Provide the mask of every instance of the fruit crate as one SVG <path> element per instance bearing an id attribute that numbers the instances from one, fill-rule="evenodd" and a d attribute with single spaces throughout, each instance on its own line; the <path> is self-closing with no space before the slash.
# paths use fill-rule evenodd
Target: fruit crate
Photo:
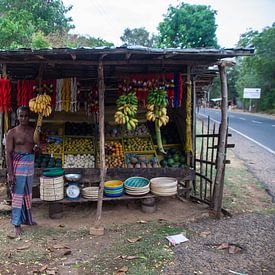
<path id="1" fill-rule="evenodd" d="M 44 142 L 44 143 L 41 144 L 42 149 L 42 153 L 45 154 L 63 154 L 64 150 L 63 146 L 64 140 L 63 136 L 48 136 Z"/>
<path id="2" fill-rule="evenodd" d="M 134 153 L 138 154 L 151 153 L 155 153 L 155 149 L 150 136 L 148 137 L 125 137 L 123 138 L 123 142 L 124 152 L 127 153 Z"/>
<path id="3" fill-rule="evenodd" d="M 92 153 L 81 154 L 77 153 L 72 154 L 70 153 L 65 153 L 64 156 L 64 165 L 63 163 L 64 168 L 95 168 L 96 160 L 96 158 L 94 154 Z"/>
<path id="4" fill-rule="evenodd" d="M 146 153 L 142 154 L 126 153 L 125 156 L 125 164 L 127 168 L 159 168 L 160 166 L 156 153 L 152 153 L 150 154 Z"/>
<path id="5" fill-rule="evenodd" d="M 65 136 L 64 143 L 64 154 L 94 154 L 95 152 L 95 146 L 94 137 L 92 136 Z"/>
<path id="6" fill-rule="evenodd" d="M 124 155 L 122 156 L 112 156 L 109 155 L 105 156 L 106 167 L 107 166 L 109 168 L 124 168 L 125 166 L 125 160 Z"/>
<path id="7" fill-rule="evenodd" d="M 122 156 L 124 155 L 124 151 L 122 137 L 121 139 L 115 138 L 107 138 L 105 142 L 105 155 L 108 156 L 113 156 L 115 157 Z M 97 144 L 99 145 L 99 143 Z M 99 148 L 99 146 L 97 147 Z"/>

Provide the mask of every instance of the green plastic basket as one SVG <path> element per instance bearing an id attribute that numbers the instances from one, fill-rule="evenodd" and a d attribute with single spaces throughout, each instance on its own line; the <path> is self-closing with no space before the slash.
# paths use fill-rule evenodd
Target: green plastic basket
<path id="1" fill-rule="evenodd" d="M 126 187 L 135 188 L 142 188 L 147 186 L 151 183 L 150 182 L 148 179 L 141 177 L 130 177 L 132 178 L 128 178 L 124 183 L 125 187 L 128 188 Z"/>

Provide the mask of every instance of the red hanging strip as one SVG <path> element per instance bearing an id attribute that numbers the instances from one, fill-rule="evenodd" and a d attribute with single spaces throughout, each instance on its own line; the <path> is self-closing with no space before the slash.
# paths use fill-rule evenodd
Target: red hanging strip
<path id="1" fill-rule="evenodd" d="M 22 86 L 22 82 L 23 81 L 19 80 L 17 82 L 17 105 L 18 107 L 21 106 L 21 98 Z"/>
<path id="2" fill-rule="evenodd" d="M 11 87 L 10 80 L 6 79 L 0 79 L 0 111 L 3 112 L 9 112 L 12 110 L 11 105 Z"/>

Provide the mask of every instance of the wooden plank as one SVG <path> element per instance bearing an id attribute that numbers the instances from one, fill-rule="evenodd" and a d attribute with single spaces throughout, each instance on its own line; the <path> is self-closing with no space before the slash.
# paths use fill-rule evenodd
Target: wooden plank
<path id="1" fill-rule="evenodd" d="M 47 204 L 56 203 L 60 203 L 67 204 L 76 203 L 95 202 L 99 200 L 96 198 L 91 198 L 87 199 L 83 198 L 75 199 L 73 200 L 64 198 L 64 199 L 57 201 L 46 201 L 42 200 L 39 198 L 33 198 L 32 201 L 33 204 L 38 204 L 49 203 Z M 112 201 L 131 200 L 138 200 L 148 198 L 154 198 L 157 196 L 151 193 L 149 193 L 141 196 L 133 196 L 125 194 L 119 197 L 109 197 L 103 196 L 102 200 L 105 201 Z"/>

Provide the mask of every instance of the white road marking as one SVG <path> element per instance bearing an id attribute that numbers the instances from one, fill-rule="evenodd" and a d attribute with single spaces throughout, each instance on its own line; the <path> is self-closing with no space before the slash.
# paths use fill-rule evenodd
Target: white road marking
<path id="1" fill-rule="evenodd" d="M 252 120 L 252 122 L 260 124 L 263 122 Z"/>
<path id="2" fill-rule="evenodd" d="M 242 120 L 247 120 L 244 118 L 239 118 Z"/>
<path id="3" fill-rule="evenodd" d="M 275 127 L 275 125 L 272 125 L 272 127 Z"/>
<path id="4" fill-rule="evenodd" d="M 274 151 L 262 144 L 251 138 L 235 129 L 231 127 L 227 127 L 231 130 L 234 131 L 240 135 L 253 142 L 264 149 L 271 153 L 275 155 L 275 151 Z M 217 123 L 221 123 L 221 121 L 218 121 L 212 118 L 209 118 L 213 121 Z M 206 117 L 206 118 L 208 117 L 202 114 L 199 115 Z"/>

